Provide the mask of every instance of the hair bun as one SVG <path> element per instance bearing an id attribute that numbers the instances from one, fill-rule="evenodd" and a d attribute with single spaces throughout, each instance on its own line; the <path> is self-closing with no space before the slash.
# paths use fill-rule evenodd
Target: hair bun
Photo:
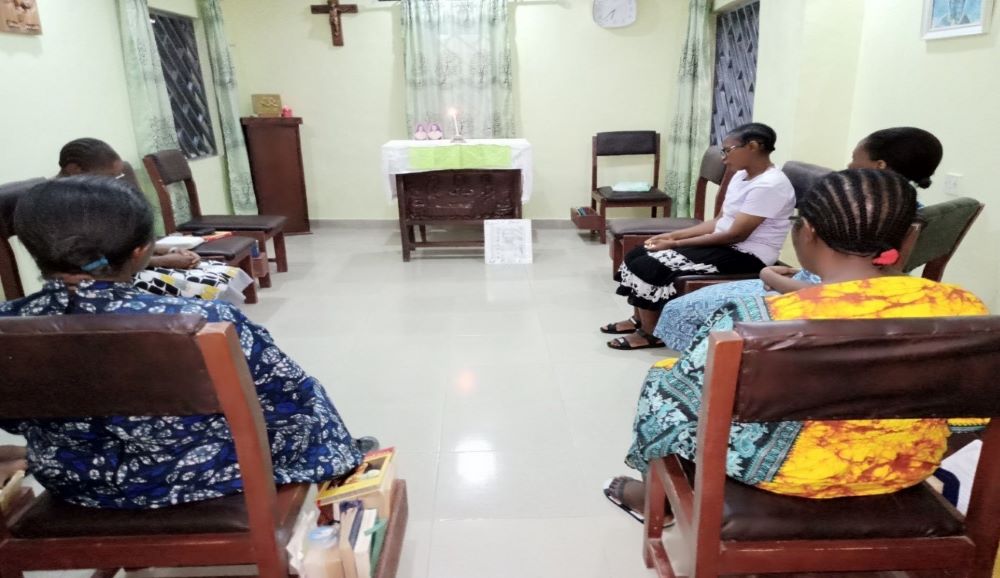
<path id="1" fill-rule="evenodd" d="M 931 179 L 928 177 L 924 178 L 913 182 L 917 187 L 925 189 L 930 187 L 932 183 Z"/>

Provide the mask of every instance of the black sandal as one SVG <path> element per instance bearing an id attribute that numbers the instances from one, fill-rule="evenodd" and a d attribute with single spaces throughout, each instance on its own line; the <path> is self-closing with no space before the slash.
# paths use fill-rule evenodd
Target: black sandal
<path id="1" fill-rule="evenodd" d="M 622 322 L 614 322 L 600 328 L 600 332 L 607 334 L 631 334 L 640 328 L 640 322 L 632 315 L 626 322 L 631 321 L 635 327 L 634 329 L 626 330 L 617 329 L 617 325 Z"/>
<path id="2" fill-rule="evenodd" d="M 667 346 L 662 340 L 638 328 L 633 332 L 646 340 L 646 344 L 635 345 L 631 344 L 626 338 L 620 337 L 607 342 L 607 346 L 612 349 L 621 350 L 635 350 L 653 348 L 663 348 Z"/>
<path id="3" fill-rule="evenodd" d="M 644 513 L 635 510 L 624 504 L 623 497 L 624 487 L 627 482 L 631 481 L 641 483 L 639 480 L 626 476 L 617 476 L 606 481 L 603 488 L 603 493 L 608 500 L 638 522 L 642 524 L 645 522 Z M 663 528 L 669 528 L 675 525 L 676 519 L 672 519 L 664 523 Z M 668 501 L 665 514 L 672 517 L 672 513 Z"/>

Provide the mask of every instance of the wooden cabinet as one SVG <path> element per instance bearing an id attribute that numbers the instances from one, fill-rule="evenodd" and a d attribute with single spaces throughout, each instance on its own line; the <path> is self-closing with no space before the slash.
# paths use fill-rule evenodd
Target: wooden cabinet
<path id="1" fill-rule="evenodd" d="M 305 182 L 303 170 L 299 129 L 302 119 L 297 117 L 279 118 L 245 117 L 241 119 L 245 138 L 259 214 L 287 216 L 285 232 L 290 234 L 310 232 Z"/>

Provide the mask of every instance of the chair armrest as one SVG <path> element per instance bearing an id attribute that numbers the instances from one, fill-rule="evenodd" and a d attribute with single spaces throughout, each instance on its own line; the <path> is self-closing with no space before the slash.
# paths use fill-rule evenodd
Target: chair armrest
<path id="1" fill-rule="evenodd" d="M 748 273 L 744 274 L 718 275 L 687 275 L 679 277 L 674 280 L 674 285 L 677 291 L 678 296 L 686 295 L 701 288 L 716 284 L 737 281 L 754 280 L 759 279 L 759 274 L 755 273 Z"/>

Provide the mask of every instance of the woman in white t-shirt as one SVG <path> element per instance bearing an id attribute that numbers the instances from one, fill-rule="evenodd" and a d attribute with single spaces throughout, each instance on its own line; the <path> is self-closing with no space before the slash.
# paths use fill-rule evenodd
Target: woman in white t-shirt
<path id="1" fill-rule="evenodd" d="M 617 293 L 627 297 L 636 312 L 631 319 L 601 327 L 603 333 L 626 334 L 607 343 L 612 349 L 638 349 L 664 346 L 663 342 L 645 330 L 655 327 L 661 309 L 676 293 L 673 283 L 677 277 L 687 274 L 722 274 L 757 273 L 766 266 L 774 265 L 791 225 L 789 219 L 795 207 L 795 191 L 786 176 L 771 163 L 770 154 L 774 150 L 776 135 L 772 128 L 760 123 L 751 123 L 735 128 L 722 142 L 723 161 L 734 174 L 729 184 L 721 216 L 692 227 L 655 236 L 627 254 L 620 268 L 621 280 Z"/>

